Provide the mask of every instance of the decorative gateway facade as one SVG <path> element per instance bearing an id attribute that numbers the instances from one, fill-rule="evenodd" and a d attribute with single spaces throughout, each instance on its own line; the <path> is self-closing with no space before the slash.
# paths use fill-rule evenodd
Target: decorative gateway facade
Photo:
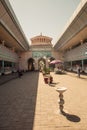
<path id="1" fill-rule="evenodd" d="M 41 63 L 45 64 L 47 67 L 49 64 L 49 60 L 51 56 L 52 58 L 52 42 L 51 44 L 52 38 L 45 36 L 44 37 L 41 33 L 41 35 L 31 38 L 31 43 L 32 57 L 34 59 L 35 63 L 34 66 L 35 64 L 35 69 L 37 70 L 41 68 Z"/>
<path id="2" fill-rule="evenodd" d="M 31 41 L 31 43 L 30 50 L 24 53 L 22 53 L 21 58 L 22 56 L 21 60 L 21 64 L 23 65 L 24 70 L 38 70 L 40 69 L 40 65 L 41 61 L 47 66 L 49 65 L 49 60 L 52 56 L 52 42 L 51 44 L 52 38 L 45 36 L 44 36 L 41 34 L 42 35 L 36 36 L 30 39 Z"/>
<path id="3" fill-rule="evenodd" d="M 29 50 L 29 44 L 24 34 L 14 13 L 8 0 L 0 0 L 0 75 L 5 74 L 11 73 L 15 71 L 19 68 L 20 64 L 19 65 L 20 59 L 20 53 L 25 52 L 28 50 Z"/>

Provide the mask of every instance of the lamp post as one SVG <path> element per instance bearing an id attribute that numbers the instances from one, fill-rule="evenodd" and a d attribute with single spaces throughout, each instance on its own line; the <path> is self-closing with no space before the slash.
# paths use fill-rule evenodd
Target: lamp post
<path id="1" fill-rule="evenodd" d="M 63 106 L 65 102 L 63 98 L 63 93 L 68 89 L 64 87 L 60 87 L 55 90 L 59 93 L 59 102 L 58 100 L 59 106 L 59 113 L 62 114 L 63 114 L 64 111 L 63 110 L 64 106 Z"/>

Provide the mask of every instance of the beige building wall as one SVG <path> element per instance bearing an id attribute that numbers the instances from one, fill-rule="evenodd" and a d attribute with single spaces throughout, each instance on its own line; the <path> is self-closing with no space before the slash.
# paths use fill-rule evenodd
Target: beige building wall
<path id="1" fill-rule="evenodd" d="M 63 52 L 58 51 L 54 50 L 54 47 L 52 50 L 52 57 L 54 57 L 56 59 L 63 60 Z"/>
<path id="2" fill-rule="evenodd" d="M 20 54 L 19 59 L 19 67 L 20 69 L 25 71 L 28 70 L 28 59 L 32 57 L 32 51 L 26 51 L 28 52 L 24 52 Z"/>

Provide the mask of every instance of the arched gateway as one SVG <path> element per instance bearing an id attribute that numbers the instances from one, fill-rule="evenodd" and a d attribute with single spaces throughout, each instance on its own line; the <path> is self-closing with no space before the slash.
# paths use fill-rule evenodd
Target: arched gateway
<path id="1" fill-rule="evenodd" d="M 41 70 L 41 69 L 44 63 L 47 67 L 48 65 L 48 60 L 52 55 L 52 42 L 51 44 L 52 38 L 45 36 L 44 37 L 41 33 L 41 35 L 33 37 L 32 39 L 31 37 L 31 43 L 32 57 L 35 61 L 35 68 L 37 68 L 37 70 Z"/>
<path id="2" fill-rule="evenodd" d="M 28 71 L 34 71 L 35 70 L 34 63 L 35 62 L 33 58 L 29 58 L 28 61 Z"/>
<path id="3" fill-rule="evenodd" d="M 22 68 L 26 71 L 40 70 L 41 69 L 41 65 L 42 61 L 44 65 L 45 64 L 47 68 L 49 66 L 49 62 L 50 58 L 55 54 L 51 51 L 53 51 L 52 48 L 52 42 L 51 44 L 52 38 L 45 36 L 44 37 L 41 33 L 41 35 L 34 37 L 30 39 L 31 41 L 31 43 L 30 50 L 21 54 L 21 60 L 20 58 L 21 62 Z"/>
<path id="4" fill-rule="evenodd" d="M 38 68 L 41 72 L 43 68 L 45 65 L 46 67 L 46 60 L 44 58 L 40 58 L 39 60 L 38 58 Z"/>

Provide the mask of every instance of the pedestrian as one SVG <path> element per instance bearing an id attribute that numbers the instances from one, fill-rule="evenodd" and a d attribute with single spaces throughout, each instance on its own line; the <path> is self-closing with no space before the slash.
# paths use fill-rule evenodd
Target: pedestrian
<path id="1" fill-rule="evenodd" d="M 80 70 L 81 72 L 80 67 L 78 64 L 77 68 L 77 72 L 79 79 L 80 77 Z"/>
<path id="2" fill-rule="evenodd" d="M 22 75 L 22 71 L 20 70 L 18 70 L 18 76 L 20 79 Z"/>

